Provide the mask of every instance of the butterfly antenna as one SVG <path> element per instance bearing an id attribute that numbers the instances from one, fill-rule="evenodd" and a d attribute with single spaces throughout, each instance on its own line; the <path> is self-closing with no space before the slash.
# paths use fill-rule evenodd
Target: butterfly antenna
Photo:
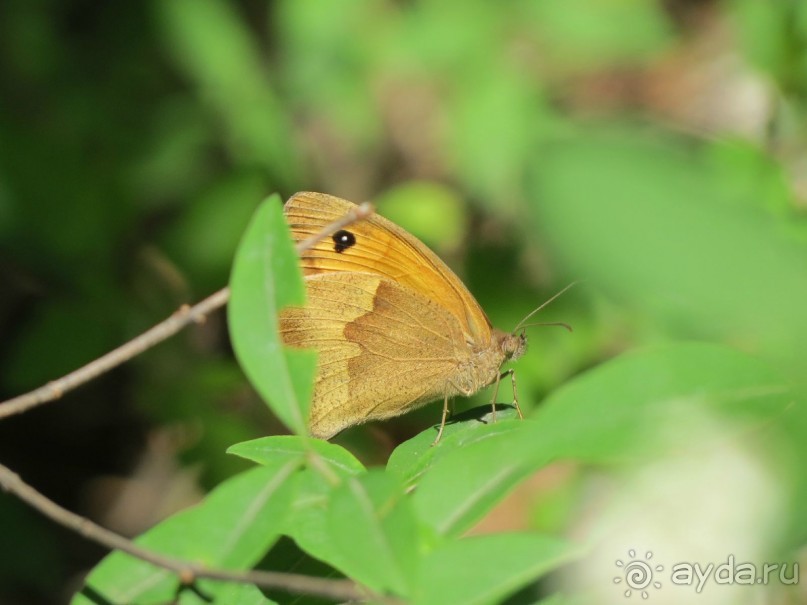
<path id="1" fill-rule="evenodd" d="M 513 331 L 515 334 L 521 327 L 526 327 L 525 322 L 574 286 L 581 282 L 579 281 L 574 281 L 555 294 L 531 312 L 520 321 Z M 549 324 L 530 324 L 533 325 L 551 325 Z"/>
<path id="2" fill-rule="evenodd" d="M 565 328 L 568 332 L 573 332 L 573 329 L 571 325 L 565 322 L 539 322 L 520 325 L 520 329 L 525 329 L 529 327 L 538 326 L 557 326 Z"/>

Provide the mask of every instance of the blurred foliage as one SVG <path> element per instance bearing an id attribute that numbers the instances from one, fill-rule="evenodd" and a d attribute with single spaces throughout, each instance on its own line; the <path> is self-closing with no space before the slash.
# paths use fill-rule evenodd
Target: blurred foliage
<path id="1" fill-rule="evenodd" d="M 750 438 L 761 457 L 777 469 L 777 486 L 789 504 L 774 542 L 790 559 L 807 538 L 805 522 L 807 418 L 804 413 L 807 264 L 807 6 L 798 0 L 570 0 L 458 1 L 183 0 L 119 3 L 8 0 L 0 6 L 0 332 L 0 397 L 10 397 L 72 370 L 227 283 L 234 252 L 253 211 L 267 194 L 317 190 L 355 200 L 389 201 L 389 216 L 433 246 L 460 274 L 498 327 L 506 329 L 569 282 L 582 282 L 540 313 L 538 321 L 567 321 L 575 332 L 532 327 L 530 352 L 517 364 L 520 402 L 537 420 L 544 400 L 563 401 L 563 383 L 623 352 L 683 341 L 705 341 L 772 367 L 792 406 L 770 409 L 773 436 Z M 284 431 L 251 390 L 234 360 L 221 314 L 50 406 L 0 424 L 0 458 L 56 501 L 135 535 L 245 466 L 221 452 L 232 443 Z M 66 586 L 98 559 L 98 550 L 63 534 L 2 496 L 0 518 L 14 525 L 14 539 L 0 541 L 0 573 L 0 603 L 64 602 Z M 393 422 L 350 430 L 336 439 L 369 465 L 384 463 L 395 447 L 438 418 L 433 405 Z M 535 497 L 526 519 L 558 533 L 574 528 L 590 467 L 581 465 Z M 604 382 L 599 420 L 607 419 L 614 383 Z M 565 514 L 536 514 L 553 501 L 576 502 Z M 592 415 L 594 406 L 571 414 L 567 432 Z M 14 557 L 20 542 L 41 553 L 39 557 Z M 483 404 L 491 396 L 484 392 L 462 407 Z M 643 380 L 630 372 L 615 383 Z"/>

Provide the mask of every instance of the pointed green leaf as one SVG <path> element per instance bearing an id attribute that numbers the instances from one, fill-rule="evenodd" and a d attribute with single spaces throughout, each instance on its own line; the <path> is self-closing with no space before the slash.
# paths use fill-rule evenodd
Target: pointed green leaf
<path id="1" fill-rule="evenodd" d="M 261 464 L 273 464 L 286 459 L 297 459 L 312 452 L 339 474 L 346 475 L 356 474 L 365 471 L 364 467 L 349 451 L 338 445 L 319 440 L 301 438 L 297 436 L 284 435 L 261 438 L 236 444 L 228 448 L 227 452 Z"/>
<path id="2" fill-rule="evenodd" d="M 530 420 L 519 421 L 515 420 L 506 422 L 507 430 L 497 430 L 497 424 L 479 430 L 485 437 L 449 452 L 434 463 L 428 472 L 424 473 L 413 496 L 413 502 L 419 518 L 441 535 L 456 536 L 469 529 L 525 477 L 550 461 L 551 448 L 536 437 L 528 428 L 533 424 Z"/>
<path id="3" fill-rule="evenodd" d="M 399 482 L 391 475 L 376 470 L 347 480 L 332 495 L 328 509 L 328 528 L 333 544 L 343 562 L 342 571 L 371 588 L 380 592 L 391 591 L 402 596 L 410 594 L 420 549 L 420 530 L 410 504 Z"/>
<path id="4" fill-rule="evenodd" d="M 316 362 L 315 353 L 284 348 L 278 333 L 277 313 L 288 305 L 302 305 L 305 301 L 305 289 L 298 265 L 298 261 L 283 213 L 279 197 L 275 195 L 264 202 L 256 212 L 238 248 L 230 282 L 231 298 L 228 307 L 228 319 L 231 336 L 237 359 L 253 385 L 279 418 L 295 433 L 306 434 L 308 413 Z"/>
<path id="5" fill-rule="evenodd" d="M 457 415 L 445 427 L 443 435 L 438 443 L 433 443 L 437 433 L 437 427 L 431 427 L 398 446 L 390 456 L 387 465 L 387 470 L 401 477 L 408 486 L 416 485 L 419 477 L 435 462 L 456 449 L 463 449 L 474 442 L 488 438 L 495 434 L 519 428 L 515 409 L 509 406 L 502 406 L 497 410 L 496 421 L 493 421 L 490 405 L 482 405 Z"/>
<path id="6" fill-rule="evenodd" d="M 138 544 L 163 554 L 212 567 L 232 569 L 248 569 L 260 559 L 277 538 L 290 507 L 291 497 L 290 478 L 303 462 L 302 458 L 277 465 L 252 469 L 221 484 L 207 496 L 202 503 L 172 516 L 136 539 Z M 100 595 L 111 603 L 171 602 L 180 582 L 174 573 L 119 552 L 114 552 L 101 561 L 86 579 L 84 591 L 73 598 L 72 605 L 89 605 L 95 602 L 89 595 Z"/>

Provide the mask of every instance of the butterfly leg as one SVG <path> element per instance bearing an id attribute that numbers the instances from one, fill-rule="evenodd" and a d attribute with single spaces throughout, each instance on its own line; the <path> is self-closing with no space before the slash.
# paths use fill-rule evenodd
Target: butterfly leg
<path id="1" fill-rule="evenodd" d="M 501 377 L 505 374 L 509 374 L 511 378 L 512 389 L 513 395 L 513 404 L 515 407 L 518 414 L 519 418 L 523 420 L 524 418 L 523 414 L 518 402 L 517 389 L 516 387 L 515 370 L 510 368 L 507 372 L 503 373 Z"/>
<path id="2" fill-rule="evenodd" d="M 450 406 L 448 394 L 446 393 L 444 397 L 444 403 L 442 416 L 440 425 L 437 436 L 431 445 L 433 446 L 437 444 L 441 438 L 449 413 Z"/>
<path id="3" fill-rule="evenodd" d="M 491 403 L 492 411 L 491 416 L 491 420 L 494 424 L 496 421 L 496 401 L 498 394 L 500 382 L 501 378 L 506 374 L 506 372 L 497 376 L 496 380 L 492 399 Z"/>
<path id="4" fill-rule="evenodd" d="M 496 400 L 501 379 L 502 379 L 510 375 L 513 393 L 513 404 L 520 419 L 524 420 L 524 417 L 518 402 L 515 375 L 515 370 L 511 368 L 497 376 L 492 403 L 492 421 L 496 422 Z"/>

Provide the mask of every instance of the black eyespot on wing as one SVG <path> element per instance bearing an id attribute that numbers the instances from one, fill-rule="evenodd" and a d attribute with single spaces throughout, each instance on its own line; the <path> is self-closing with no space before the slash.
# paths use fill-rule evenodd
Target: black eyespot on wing
<path id="1" fill-rule="evenodd" d="M 334 243 L 334 248 L 335 252 L 340 253 L 356 244 L 356 239 L 354 234 L 346 230 L 340 230 L 333 234 L 332 238 Z"/>

